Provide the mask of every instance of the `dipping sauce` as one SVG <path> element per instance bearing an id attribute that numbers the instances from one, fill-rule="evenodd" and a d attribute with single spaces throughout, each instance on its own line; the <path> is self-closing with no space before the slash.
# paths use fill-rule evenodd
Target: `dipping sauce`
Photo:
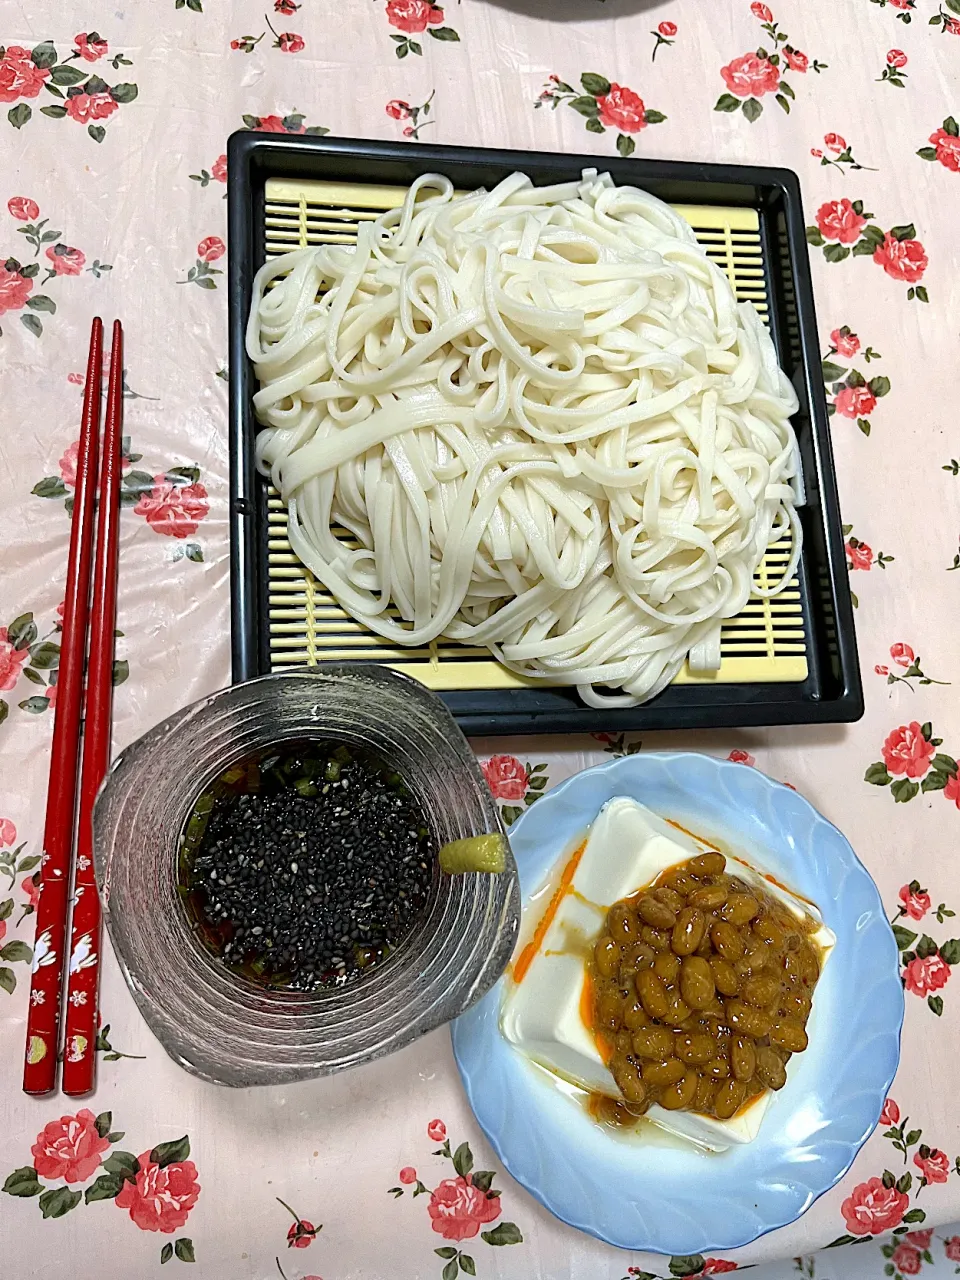
<path id="1" fill-rule="evenodd" d="M 599 1049 L 622 1094 L 622 1101 L 597 1097 L 593 1113 L 606 1124 L 631 1124 L 654 1103 L 669 1111 L 691 1111 L 726 1121 L 765 1092 L 783 1088 L 789 1058 L 807 1047 L 806 1024 L 821 966 L 819 949 L 811 938 L 818 926 L 811 917 L 799 918 L 778 899 L 728 872 L 723 854 L 708 851 L 664 872 L 648 888 L 611 906 L 590 967 L 592 1026 Z"/>
<path id="2" fill-rule="evenodd" d="M 303 740 L 269 748 L 233 764 L 198 799 L 181 839 L 178 884 L 200 938 L 221 961 L 263 986 L 306 990 L 339 985 L 355 980 L 389 955 L 409 932 L 424 909 L 434 872 L 435 852 L 426 821 L 399 774 L 373 754 L 334 740 Z"/>

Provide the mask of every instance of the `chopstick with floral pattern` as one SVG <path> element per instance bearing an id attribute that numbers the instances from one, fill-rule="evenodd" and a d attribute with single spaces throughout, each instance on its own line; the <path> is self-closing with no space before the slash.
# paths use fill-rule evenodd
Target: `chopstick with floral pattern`
<path id="1" fill-rule="evenodd" d="M 94 1088 L 96 1059 L 95 1051 L 101 929 L 101 914 L 93 864 L 93 806 L 108 768 L 111 753 L 113 668 L 115 644 L 122 424 L 123 333 L 119 320 L 113 326 L 111 358 L 99 484 L 99 505 L 90 635 L 77 835 L 77 852 L 66 1001 L 62 1090 L 71 1097 L 87 1093 Z"/>
<path id="2" fill-rule="evenodd" d="M 99 436 L 103 349 L 103 326 L 99 316 L 92 323 L 77 466 L 77 478 L 69 548 L 58 685 L 52 742 L 31 986 L 27 1020 L 23 1090 L 29 1094 L 43 1095 L 56 1089 L 62 989 L 73 846 L 84 673 Z"/>

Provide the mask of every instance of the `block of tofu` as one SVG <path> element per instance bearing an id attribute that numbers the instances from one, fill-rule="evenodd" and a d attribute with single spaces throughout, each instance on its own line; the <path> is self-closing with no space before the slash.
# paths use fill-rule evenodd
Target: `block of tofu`
<path id="1" fill-rule="evenodd" d="M 551 896 L 539 895 L 533 904 L 539 927 L 518 955 L 508 987 L 501 1015 L 502 1034 L 524 1055 L 561 1078 L 591 1092 L 620 1097 L 614 1079 L 604 1063 L 585 1018 L 586 957 L 610 906 L 653 881 L 659 874 L 708 848 L 631 798 L 617 797 L 607 803 L 593 824 L 579 857 L 572 854 L 558 888 L 551 886 Z M 654 1104 L 646 1117 L 672 1133 L 715 1151 L 755 1138 L 770 1098 L 768 1092 L 731 1120 L 723 1121 L 690 1112 L 668 1111 Z M 738 860 L 732 860 L 727 870 L 777 896 L 798 915 L 818 913 Z M 814 938 L 827 951 L 836 939 L 823 925 Z"/>

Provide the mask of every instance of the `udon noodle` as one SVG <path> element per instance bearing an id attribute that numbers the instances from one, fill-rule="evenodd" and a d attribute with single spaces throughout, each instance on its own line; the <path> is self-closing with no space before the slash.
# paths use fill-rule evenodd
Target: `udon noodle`
<path id="1" fill-rule="evenodd" d="M 769 546 L 792 532 L 791 558 L 776 591 L 792 577 L 800 549 L 798 452 L 790 420 L 798 401 L 753 306 L 737 304 L 728 280 L 699 247 L 688 223 L 643 191 L 587 171 L 581 181 L 539 188 L 517 172 L 492 189 L 457 197 L 445 176 L 420 176 L 400 206 L 360 226 L 356 245 L 300 249 L 269 261 L 257 275 L 245 343 L 256 370 L 257 460 L 288 505 L 290 546 L 349 614 L 398 646 L 424 646 L 441 636 L 488 649 L 508 668 L 531 679 L 574 686 L 590 705 L 628 706 L 652 698 L 672 680 L 688 657 L 695 671 L 719 666 L 721 621 L 737 614 L 757 588 L 753 575 Z"/>

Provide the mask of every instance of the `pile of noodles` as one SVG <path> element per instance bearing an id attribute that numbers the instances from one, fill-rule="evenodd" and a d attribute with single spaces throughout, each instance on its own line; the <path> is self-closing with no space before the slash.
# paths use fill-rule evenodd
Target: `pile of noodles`
<path id="1" fill-rule="evenodd" d="M 487 648 L 512 671 L 553 684 L 574 685 L 589 705 L 629 706 L 651 698 L 672 680 L 688 657 L 693 670 L 720 665 L 720 625 L 761 592 L 752 579 L 769 545 L 792 533 L 791 557 L 780 586 L 791 578 L 802 543 L 795 505 L 802 500 L 797 445 L 789 419 L 798 403 L 754 308 L 737 304 L 728 280 L 697 245 L 690 226 L 655 197 L 588 171 L 581 181 L 539 188 L 518 172 L 493 189 L 456 197 L 448 179 L 430 174 L 415 181 L 402 206 L 360 225 L 356 246 L 309 247 L 271 260 L 257 273 L 246 346 L 259 378 L 257 458 L 288 506 L 290 545 L 350 616 L 400 646 L 423 646 L 440 636 Z"/>

